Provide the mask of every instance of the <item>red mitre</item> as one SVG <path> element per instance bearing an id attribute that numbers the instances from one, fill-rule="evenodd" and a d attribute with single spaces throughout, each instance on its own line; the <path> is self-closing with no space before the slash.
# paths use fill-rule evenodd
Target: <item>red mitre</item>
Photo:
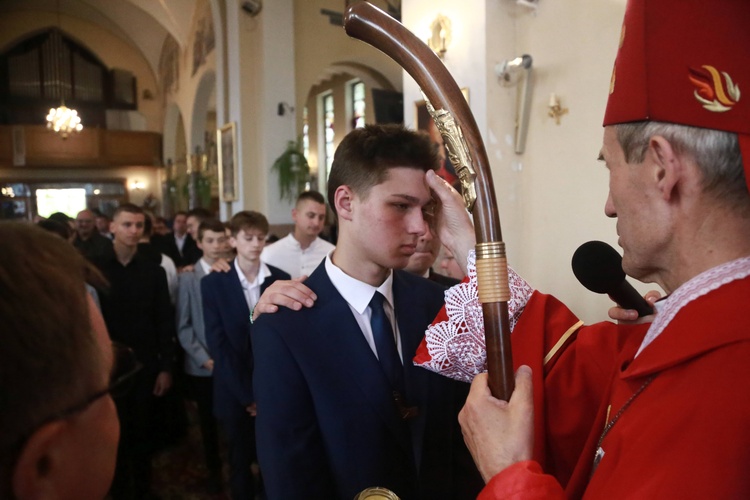
<path id="1" fill-rule="evenodd" d="M 739 135 L 747 185 L 750 191 L 750 0 L 628 0 L 620 38 L 620 45 L 612 75 L 604 125 L 650 120 L 734 132 Z"/>

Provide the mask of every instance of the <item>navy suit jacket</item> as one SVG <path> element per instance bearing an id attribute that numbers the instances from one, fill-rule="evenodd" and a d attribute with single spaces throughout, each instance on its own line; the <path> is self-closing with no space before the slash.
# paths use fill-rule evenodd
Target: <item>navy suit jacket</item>
<path id="1" fill-rule="evenodd" d="M 233 261 L 230 272 L 212 272 L 200 281 L 203 306 L 203 314 L 206 339 L 211 357 L 214 361 L 213 382 L 213 402 L 215 416 L 220 419 L 230 419 L 247 415 L 246 407 L 255 402 L 252 385 L 253 358 L 250 342 L 250 312 Z M 261 286 L 261 294 L 270 284 L 279 279 L 291 279 L 288 274 L 272 266 L 268 266 L 272 276 L 267 277 Z"/>
<path id="2" fill-rule="evenodd" d="M 428 279 L 441 285 L 446 289 L 451 287 L 461 282 L 462 281 L 448 276 L 437 273 L 430 269 Z"/>
<path id="3" fill-rule="evenodd" d="M 297 312 L 283 308 L 279 312 L 261 316 L 252 328 L 252 340 L 255 359 L 254 384 L 258 412 L 256 427 L 258 455 L 269 500 L 297 498 L 316 499 L 350 499 L 367 487 L 380 486 L 389 488 L 403 499 L 475 498 L 483 484 L 464 445 L 457 421 L 457 415 L 468 393 L 468 386 L 416 367 L 411 362 L 425 330 L 443 304 L 443 288 L 423 278 L 395 270 L 393 285 L 395 310 L 401 338 L 407 405 L 419 407 L 419 416 L 407 421 L 401 419 L 392 395 L 392 390 L 375 355 L 367 343 L 348 305 L 330 281 L 323 262 L 305 283 L 318 297 L 313 307 Z"/>

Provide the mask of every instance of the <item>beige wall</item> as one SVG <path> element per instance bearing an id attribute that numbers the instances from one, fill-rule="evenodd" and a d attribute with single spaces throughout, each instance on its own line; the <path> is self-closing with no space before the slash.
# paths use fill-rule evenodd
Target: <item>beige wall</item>
<path id="1" fill-rule="evenodd" d="M 597 239 L 616 244 L 615 223 L 604 216 L 603 209 L 607 194 L 608 179 L 606 169 L 596 161 L 601 144 L 602 122 L 612 65 L 616 51 L 625 0 L 578 0 L 540 2 L 537 12 L 517 6 L 513 2 L 477 1 L 477 7 L 470 10 L 447 0 L 408 0 L 403 3 L 404 24 L 418 34 L 440 13 L 450 16 L 457 31 L 445 61 L 459 85 L 469 87 L 471 106 L 483 137 L 491 165 L 503 228 L 503 238 L 507 243 L 510 263 L 536 288 L 559 297 L 584 319 L 590 321 L 605 319 L 611 303 L 608 299 L 585 290 L 572 275 L 570 260 L 576 248 L 585 241 Z M 513 144 L 518 86 L 501 85 L 494 73 L 495 64 L 526 53 L 533 57 L 533 91 L 526 151 L 519 155 L 514 153 Z M 558 126 L 546 113 L 551 91 L 556 93 L 569 110 Z M 407 124 L 414 124 L 408 103 L 420 98 L 414 82 L 406 75 L 404 81 Z M 642 292 L 652 287 L 640 286 Z"/>

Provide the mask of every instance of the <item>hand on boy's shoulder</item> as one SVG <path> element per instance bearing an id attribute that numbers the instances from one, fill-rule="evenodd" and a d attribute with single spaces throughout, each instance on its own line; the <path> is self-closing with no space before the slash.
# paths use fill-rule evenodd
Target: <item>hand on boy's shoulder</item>
<path id="1" fill-rule="evenodd" d="M 302 283 L 308 276 L 303 276 L 290 280 L 278 280 L 269 285 L 262 295 L 253 310 L 252 320 L 255 321 L 261 315 L 265 313 L 273 313 L 277 312 L 280 305 L 296 311 L 301 310 L 303 306 L 308 308 L 312 307 L 317 297 L 312 290 Z"/>
<path id="2" fill-rule="evenodd" d="M 220 258 L 219 257 L 212 265 L 209 272 L 228 272 L 231 270 L 231 266 L 230 261 Z"/>

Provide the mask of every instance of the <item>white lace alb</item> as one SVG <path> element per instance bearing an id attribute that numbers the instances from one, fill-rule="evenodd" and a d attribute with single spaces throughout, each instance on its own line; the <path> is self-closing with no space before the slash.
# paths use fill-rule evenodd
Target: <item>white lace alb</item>
<path id="1" fill-rule="evenodd" d="M 445 292 L 447 320 L 430 326 L 425 333 L 426 346 L 431 360 L 418 365 L 453 379 L 471 382 L 476 374 L 486 371 L 486 355 L 482 309 L 478 298 L 475 253 L 473 249 L 469 255 L 467 268 L 470 281 L 454 286 Z M 533 291 L 526 281 L 510 268 L 508 269 L 511 298 L 508 304 L 511 332 L 514 327 Z"/>

